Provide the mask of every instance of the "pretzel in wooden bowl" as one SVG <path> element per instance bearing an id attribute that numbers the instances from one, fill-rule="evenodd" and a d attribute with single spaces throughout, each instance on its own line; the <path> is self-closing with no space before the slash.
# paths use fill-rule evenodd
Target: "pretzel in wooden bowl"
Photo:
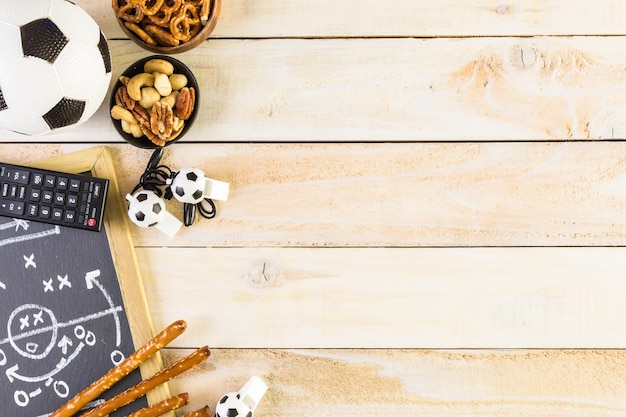
<path id="1" fill-rule="evenodd" d="M 120 26 L 130 39 L 142 47 L 156 53 L 172 54 L 188 51 L 207 39 L 214 29 L 221 9 L 221 0 L 112 0 L 112 7 Z"/>

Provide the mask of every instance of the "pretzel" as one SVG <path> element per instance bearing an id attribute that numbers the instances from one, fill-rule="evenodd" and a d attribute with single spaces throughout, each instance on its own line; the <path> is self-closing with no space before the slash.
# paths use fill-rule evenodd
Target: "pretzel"
<path id="1" fill-rule="evenodd" d="M 177 46 L 181 41 L 174 36 L 167 30 L 159 26 L 150 24 L 146 24 L 144 27 L 145 31 L 159 43 L 159 44 L 169 46 Z"/>
<path id="2" fill-rule="evenodd" d="M 144 24 L 148 24 L 148 21 L 153 24 L 160 27 L 168 28 L 171 18 L 172 12 L 167 12 L 163 10 L 159 10 L 156 14 L 152 15 L 144 16 L 148 20 Z"/>
<path id="3" fill-rule="evenodd" d="M 137 24 L 133 22 L 128 21 L 124 21 L 124 26 L 126 27 L 136 34 L 142 40 L 147 43 L 151 45 L 157 45 L 157 42 L 143 29 Z"/>
<path id="4" fill-rule="evenodd" d="M 173 323 L 162 331 L 122 362 L 108 372 L 70 400 L 60 408 L 47 417 L 71 417 L 81 409 L 139 366 L 149 358 L 185 331 L 187 326 L 185 321 L 180 320 Z"/>
<path id="5" fill-rule="evenodd" d="M 188 404 L 189 397 L 187 393 L 183 393 L 179 395 L 165 400 L 152 406 L 141 409 L 127 416 L 130 417 L 156 417 L 160 416 L 169 411 L 175 410 L 184 406 Z"/>
<path id="6" fill-rule="evenodd" d="M 183 417 L 211 417 L 210 410 L 208 406 L 206 406 L 202 408 L 194 411 L 190 413 L 184 415 Z"/>
<path id="7" fill-rule="evenodd" d="M 164 0 L 144 0 L 140 2 L 140 7 L 144 14 L 150 16 L 148 15 L 153 15 L 157 13 L 162 7 L 164 2 Z"/>
<path id="8" fill-rule="evenodd" d="M 166 382 L 206 360 L 210 355 L 210 350 L 207 345 L 198 349 L 188 356 L 183 358 L 147 379 L 108 400 L 84 414 L 80 417 L 104 417 L 116 410 L 130 403 L 136 399 L 144 395 L 149 391 Z"/>
<path id="9" fill-rule="evenodd" d="M 201 0 L 200 13 L 200 19 L 203 26 L 207 23 L 210 11 L 210 0 Z"/>
<path id="10" fill-rule="evenodd" d="M 122 21 L 125 27 L 137 35 L 142 41 L 155 46 L 176 46 L 181 42 L 187 42 L 197 34 L 208 21 L 212 0 L 112 0 L 112 7 L 118 19 Z"/>
<path id="11" fill-rule="evenodd" d="M 143 18 L 144 14 L 142 10 L 139 5 L 133 3 L 127 0 L 112 0 L 112 8 L 114 9 L 116 16 L 117 16 L 125 21 L 136 23 L 140 22 Z M 120 1 L 124 4 L 120 5 Z"/>
<path id="12" fill-rule="evenodd" d="M 166 0 L 161 10 L 165 12 L 165 13 L 169 13 L 170 15 L 177 11 L 182 5 L 183 4 L 183 0 Z M 171 6 L 170 2 L 172 2 Z"/>
<path id="13" fill-rule="evenodd" d="M 195 28 L 199 28 L 200 20 L 197 9 L 193 4 L 189 3 L 183 5 L 172 18 L 169 26 L 171 34 L 177 39 L 183 42 L 190 40 L 193 35 L 193 32 L 196 32 Z"/>

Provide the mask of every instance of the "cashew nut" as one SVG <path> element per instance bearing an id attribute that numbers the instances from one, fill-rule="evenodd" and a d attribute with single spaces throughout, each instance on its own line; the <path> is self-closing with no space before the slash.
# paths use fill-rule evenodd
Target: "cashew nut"
<path id="1" fill-rule="evenodd" d="M 173 91 L 172 93 L 167 96 L 162 98 L 161 101 L 168 104 L 171 108 L 174 108 L 176 103 L 176 98 L 178 94 L 178 91 Z"/>
<path id="2" fill-rule="evenodd" d="M 137 101 L 141 100 L 141 88 L 146 87 L 150 87 L 154 85 L 154 76 L 149 73 L 139 73 L 131 78 L 128 82 L 127 86 L 127 90 L 129 95 L 132 99 Z"/>
<path id="3" fill-rule="evenodd" d="M 174 66 L 169 62 L 163 59 L 151 59 L 144 64 L 144 72 L 149 73 L 158 72 L 166 74 L 168 76 L 173 74 L 174 70 Z"/>
<path id="4" fill-rule="evenodd" d="M 141 90 L 141 98 L 138 103 L 144 108 L 151 109 L 154 104 L 161 99 L 161 96 L 157 90 L 153 87 L 143 87 Z"/>
<path id="5" fill-rule="evenodd" d="M 153 73 L 154 79 L 154 88 L 158 91 L 161 96 L 167 96 L 172 93 L 172 87 L 169 80 L 168 76 L 166 74 L 158 72 Z"/>
<path id="6" fill-rule="evenodd" d="M 137 123 L 137 121 L 134 117 L 130 111 L 123 107 L 118 105 L 114 105 L 111 109 L 110 113 L 113 119 L 126 121 L 128 123 Z"/>
<path id="7" fill-rule="evenodd" d="M 133 123 L 129 123 L 124 120 L 121 120 L 121 126 L 123 131 L 131 135 L 136 138 L 139 138 L 143 136 L 143 131 L 142 131 L 140 126 L 138 122 Z"/>
<path id="8" fill-rule="evenodd" d="M 143 132 L 141 132 L 141 129 L 138 123 L 130 123 L 123 119 L 121 121 L 121 127 L 124 132 L 132 135 L 135 137 L 141 137 L 142 134 L 143 136 Z M 135 136 L 138 131 L 141 135 L 139 136 Z"/>

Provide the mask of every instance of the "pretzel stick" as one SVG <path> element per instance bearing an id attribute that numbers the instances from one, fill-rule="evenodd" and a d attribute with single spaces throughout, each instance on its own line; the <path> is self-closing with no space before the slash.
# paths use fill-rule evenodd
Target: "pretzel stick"
<path id="1" fill-rule="evenodd" d="M 163 330 L 134 353 L 78 394 L 49 416 L 50 417 L 70 417 L 76 414 L 87 404 L 112 387 L 112 386 L 138 367 L 149 358 L 185 331 L 187 326 L 185 321 L 180 320 L 173 323 Z"/>
<path id="2" fill-rule="evenodd" d="M 206 360 L 210 355 L 210 351 L 208 345 L 198 349 L 188 356 L 183 358 L 147 379 L 106 401 L 100 405 L 84 414 L 80 417 L 104 417 L 116 410 L 130 403 L 136 399 L 144 395 L 151 390 Z"/>
<path id="3" fill-rule="evenodd" d="M 208 406 L 206 406 L 200 409 L 184 415 L 183 417 L 211 417 L 210 410 Z"/>
<path id="4" fill-rule="evenodd" d="M 212 0 L 202 0 L 201 2 L 201 6 L 199 12 L 202 25 L 204 25 L 208 22 L 209 12 L 209 7 Z"/>
<path id="5" fill-rule="evenodd" d="M 179 395 L 168 399 L 167 399 L 149 407 L 147 407 L 132 413 L 127 417 L 156 417 L 160 416 L 169 411 L 175 410 L 182 407 L 188 403 L 189 397 L 187 393 L 183 393 Z"/>

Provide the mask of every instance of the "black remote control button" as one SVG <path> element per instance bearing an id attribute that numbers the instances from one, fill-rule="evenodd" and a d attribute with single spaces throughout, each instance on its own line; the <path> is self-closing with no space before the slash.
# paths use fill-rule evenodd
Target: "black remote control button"
<path id="1" fill-rule="evenodd" d="M 32 220 L 95 231 L 101 230 L 109 181 L 105 179 L 93 177 L 86 175 L 72 174 L 40 169 L 33 169 L 19 165 L 0 163 L 0 215 L 21 219 Z"/>

